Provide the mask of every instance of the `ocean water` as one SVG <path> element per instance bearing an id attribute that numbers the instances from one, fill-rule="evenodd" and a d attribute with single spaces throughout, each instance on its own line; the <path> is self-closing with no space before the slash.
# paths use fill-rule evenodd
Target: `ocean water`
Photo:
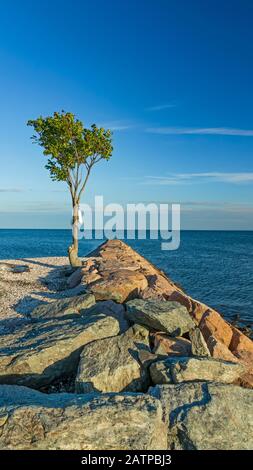
<path id="1" fill-rule="evenodd" d="M 128 243 L 141 254 L 161 269 L 176 282 L 180 284 L 188 294 L 218 310 L 226 319 L 232 319 L 236 314 L 249 323 L 253 321 L 253 231 L 182 231 L 181 236 L 181 243 L 179 249 L 175 251 L 162 251 L 160 240 L 129 240 Z M 71 230 L 14 230 L 0 229 L 0 259 L 9 259 L 54 256 L 66 256 L 67 248 L 71 241 Z M 80 255 L 86 255 L 103 241 L 87 240 L 80 240 Z"/>

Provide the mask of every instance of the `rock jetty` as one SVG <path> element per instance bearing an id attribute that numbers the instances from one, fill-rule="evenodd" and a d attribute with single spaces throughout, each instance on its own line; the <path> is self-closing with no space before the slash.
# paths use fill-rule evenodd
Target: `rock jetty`
<path id="1" fill-rule="evenodd" d="M 0 449 L 77 449 L 82 450 L 113 449 L 130 450 L 199 449 L 253 449 L 253 342 L 239 330 L 224 320 L 218 312 L 189 296 L 162 272 L 120 240 L 111 240 L 106 242 L 84 259 L 82 267 L 69 271 L 60 287 L 62 291 L 78 293 L 39 305 L 27 313 L 27 321 L 8 333 L 0 333 Z"/>

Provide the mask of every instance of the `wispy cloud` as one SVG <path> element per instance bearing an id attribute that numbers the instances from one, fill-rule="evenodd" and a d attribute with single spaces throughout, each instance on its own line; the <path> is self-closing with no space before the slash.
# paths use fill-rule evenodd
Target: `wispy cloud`
<path id="1" fill-rule="evenodd" d="M 169 135 L 217 135 L 234 136 L 253 137 L 253 129 L 249 129 L 227 128 L 187 128 L 165 127 L 154 127 L 152 128 L 147 128 L 145 132 L 151 133 Z"/>
<path id="2" fill-rule="evenodd" d="M 253 172 L 237 172 L 232 173 L 220 172 L 206 172 L 204 173 L 187 173 L 171 174 L 163 176 L 145 176 L 144 179 L 143 184 L 156 185 L 168 185 L 185 184 L 209 182 L 217 182 L 237 184 L 246 183 L 253 183 Z"/>
<path id="3" fill-rule="evenodd" d="M 24 202 L 20 203 L 19 201 L 9 203 L 7 207 L 6 203 L 2 205 L 0 200 L 0 212 L 5 213 L 44 213 L 67 213 L 71 212 L 70 207 L 67 203 L 52 203 L 52 201 L 36 201 Z"/>
<path id="4" fill-rule="evenodd" d="M 132 126 L 128 125 L 113 125 L 108 127 L 113 131 L 121 131 L 126 130 L 132 128 Z"/>
<path id="5" fill-rule="evenodd" d="M 0 193 L 17 193 L 24 192 L 24 190 L 19 188 L 0 188 Z"/>
<path id="6" fill-rule="evenodd" d="M 99 126 L 104 128 L 109 129 L 113 131 L 122 131 L 130 129 L 134 127 L 134 125 L 132 124 L 127 123 L 123 121 L 112 121 L 108 122 L 105 122 L 99 123 Z"/>
<path id="7" fill-rule="evenodd" d="M 164 104 L 153 106 L 146 108 L 146 111 L 158 111 L 167 109 L 176 107 L 176 104 L 174 103 L 166 103 L 168 104 Z"/>

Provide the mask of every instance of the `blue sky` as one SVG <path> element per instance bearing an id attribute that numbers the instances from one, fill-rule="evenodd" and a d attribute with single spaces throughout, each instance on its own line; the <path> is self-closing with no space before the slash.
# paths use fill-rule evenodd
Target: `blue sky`
<path id="1" fill-rule="evenodd" d="M 40 149 L 30 142 L 31 128 L 26 127 L 26 120 L 62 110 L 74 112 L 88 127 L 94 122 L 114 129 L 114 153 L 110 163 L 101 163 L 92 174 L 83 201 L 92 204 L 95 194 L 104 195 L 105 202 L 178 202 L 182 204 L 182 222 L 185 229 L 253 229 L 253 27 L 253 2 L 245 0 L 218 1 L 214 0 L 128 0 L 122 3 L 116 0 L 28 1 L 1 2 L 0 9 L 0 155 L 1 161 L 0 184 L 0 227 L 68 227 L 70 214 L 70 198 L 64 184 L 53 183 L 44 167 L 45 160 Z"/>

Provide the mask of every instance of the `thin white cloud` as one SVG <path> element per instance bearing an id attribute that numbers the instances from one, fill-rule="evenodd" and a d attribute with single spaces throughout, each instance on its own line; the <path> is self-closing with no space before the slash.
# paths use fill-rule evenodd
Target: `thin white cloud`
<path id="1" fill-rule="evenodd" d="M 168 104 L 164 104 L 153 106 L 146 108 L 146 111 L 158 111 L 167 109 L 176 107 L 176 104 L 174 103 L 166 103 Z"/>
<path id="2" fill-rule="evenodd" d="M 0 193 L 17 193 L 24 192 L 24 190 L 19 188 L 0 188 Z"/>
<path id="3" fill-rule="evenodd" d="M 132 126 L 128 125 L 129 126 L 125 125 L 113 125 L 108 127 L 113 131 L 121 131 L 126 130 L 132 128 Z"/>
<path id="4" fill-rule="evenodd" d="M 130 124 L 123 121 L 113 121 L 109 122 L 104 122 L 99 124 L 99 126 L 105 128 L 105 129 L 109 129 L 112 131 L 122 131 L 127 130 L 133 128 L 133 124 Z"/>
<path id="5" fill-rule="evenodd" d="M 156 185 L 170 185 L 185 184 L 213 182 L 217 182 L 237 184 L 246 183 L 253 183 L 253 172 L 233 172 L 228 173 L 224 172 L 206 172 L 204 173 L 189 173 L 171 174 L 163 176 L 146 176 L 144 180 L 143 184 Z"/>
<path id="6" fill-rule="evenodd" d="M 172 135 L 217 135 L 234 136 L 253 137 L 253 129 L 249 129 L 227 128 L 187 128 L 165 127 L 155 127 L 151 128 L 147 128 L 145 132 L 157 134 Z"/>

